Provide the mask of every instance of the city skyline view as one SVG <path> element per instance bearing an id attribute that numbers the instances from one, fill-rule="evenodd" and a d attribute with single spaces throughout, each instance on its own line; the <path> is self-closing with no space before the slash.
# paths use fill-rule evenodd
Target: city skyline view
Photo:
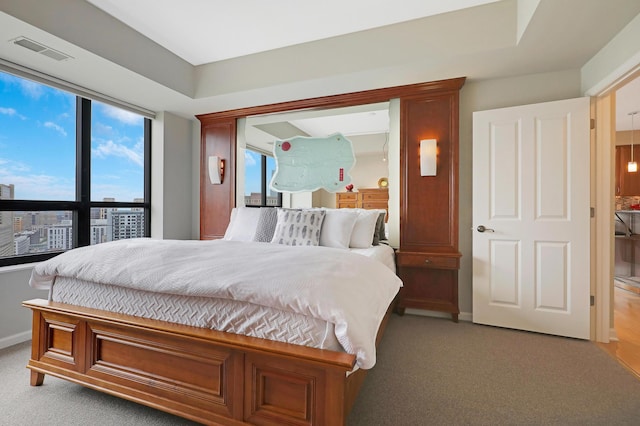
<path id="1" fill-rule="evenodd" d="M 245 152 L 245 195 L 249 196 L 253 193 L 261 193 L 261 180 L 262 176 L 261 165 L 261 154 L 255 151 L 248 149 Z M 269 188 L 270 181 L 272 174 L 276 167 L 275 160 L 272 156 L 267 156 L 267 169 L 266 173 L 267 179 L 267 194 L 272 195 L 272 192 Z"/>
<path id="2" fill-rule="evenodd" d="M 15 185 L 14 199 L 31 200 L 75 200 L 76 146 L 76 96 L 72 94 L 31 81 L 0 72 L 0 184 Z M 91 135 L 91 201 L 100 201 L 107 197 L 126 202 L 144 198 L 144 118 L 133 113 L 92 100 Z"/>

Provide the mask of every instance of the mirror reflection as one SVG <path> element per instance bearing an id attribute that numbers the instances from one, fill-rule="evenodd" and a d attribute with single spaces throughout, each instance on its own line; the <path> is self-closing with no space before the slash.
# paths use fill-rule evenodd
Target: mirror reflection
<path id="1" fill-rule="evenodd" d="M 389 137 L 389 102 L 385 102 L 352 107 L 324 110 L 309 110 L 249 117 L 238 122 L 238 173 L 237 192 L 243 194 L 243 204 L 247 206 L 320 207 L 334 208 L 339 207 L 367 207 L 362 204 L 372 197 L 365 194 L 386 192 L 389 173 L 388 161 Z M 352 185 L 346 186 L 334 193 L 321 189 L 311 192 L 290 193 L 286 192 L 280 193 L 269 189 L 269 182 L 275 172 L 276 166 L 273 154 L 274 142 L 296 136 L 313 137 L 326 137 L 335 133 L 341 133 L 351 141 L 356 159 L 355 165 L 351 171 Z M 376 193 L 374 198 L 380 198 Z"/>

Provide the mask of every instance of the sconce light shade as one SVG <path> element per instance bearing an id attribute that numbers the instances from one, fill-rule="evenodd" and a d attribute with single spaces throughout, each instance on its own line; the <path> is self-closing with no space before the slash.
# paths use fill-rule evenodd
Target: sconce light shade
<path id="1" fill-rule="evenodd" d="M 437 166 L 437 139 L 428 139 L 426 140 L 420 140 L 420 166 L 421 176 L 436 176 Z"/>
<path id="2" fill-rule="evenodd" d="M 217 156 L 209 156 L 208 161 L 208 171 L 211 184 L 222 184 L 224 176 L 224 160 Z"/>
<path id="3" fill-rule="evenodd" d="M 633 161 L 629 161 L 627 165 L 627 171 L 630 172 L 637 172 L 638 170 L 638 166 L 637 162 Z"/>

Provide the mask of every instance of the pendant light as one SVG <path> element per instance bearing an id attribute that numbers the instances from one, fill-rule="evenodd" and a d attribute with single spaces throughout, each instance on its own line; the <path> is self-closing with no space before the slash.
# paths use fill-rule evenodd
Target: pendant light
<path id="1" fill-rule="evenodd" d="M 630 112 L 629 115 L 631 115 L 632 122 L 631 131 L 631 160 L 632 161 L 628 162 L 627 169 L 628 172 L 637 172 L 638 170 L 638 166 L 637 162 L 634 161 L 634 130 L 635 132 L 634 123 L 634 116 L 640 111 L 633 111 L 635 112 Z"/>
<path id="2" fill-rule="evenodd" d="M 385 141 L 382 148 L 383 156 L 383 157 L 382 161 L 385 162 L 387 161 L 387 153 L 389 137 L 389 133 L 387 132 L 386 134 Z"/>

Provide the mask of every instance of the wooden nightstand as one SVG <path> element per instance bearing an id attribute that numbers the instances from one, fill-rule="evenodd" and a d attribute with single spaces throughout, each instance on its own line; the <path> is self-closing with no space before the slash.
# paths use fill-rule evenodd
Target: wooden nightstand
<path id="1" fill-rule="evenodd" d="M 399 250 L 396 254 L 398 274 L 404 283 L 396 309 L 398 313 L 403 315 L 406 307 L 451 313 L 454 322 L 458 322 L 459 309 L 458 302 L 458 272 L 460 255 L 439 254 L 419 252 L 406 252 Z"/>

